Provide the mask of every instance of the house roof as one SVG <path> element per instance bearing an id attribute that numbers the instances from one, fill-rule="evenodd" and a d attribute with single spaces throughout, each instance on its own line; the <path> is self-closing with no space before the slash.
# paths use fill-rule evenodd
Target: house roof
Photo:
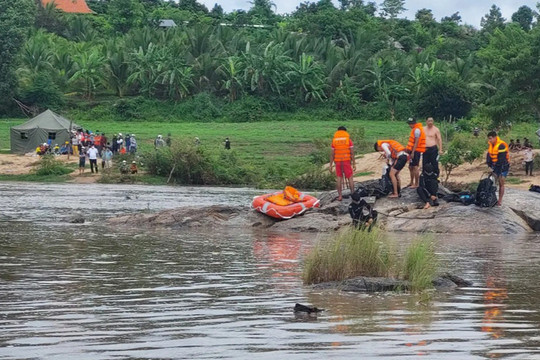
<path id="1" fill-rule="evenodd" d="M 43 7 L 52 2 L 56 3 L 55 4 L 57 9 L 61 10 L 67 13 L 76 13 L 89 14 L 93 12 L 88 6 L 85 0 L 41 0 Z"/>
<path id="2" fill-rule="evenodd" d="M 175 27 L 177 26 L 173 19 L 161 19 L 159 25 L 159 27 Z"/>

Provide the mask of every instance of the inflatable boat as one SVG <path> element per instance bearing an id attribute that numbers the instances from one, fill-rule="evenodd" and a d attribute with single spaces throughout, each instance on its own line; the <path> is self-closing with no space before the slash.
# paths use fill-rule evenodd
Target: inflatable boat
<path id="1" fill-rule="evenodd" d="M 312 196 L 302 193 L 291 187 L 286 187 L 285 190 L 279 192 L 258 196 L 253 199 L 252 207 L 259 212 L 274 218 L 281 219 L 289 219 L 295 216 L 300 215 L 312 208 L 321 206 L 318 199 Z"/>

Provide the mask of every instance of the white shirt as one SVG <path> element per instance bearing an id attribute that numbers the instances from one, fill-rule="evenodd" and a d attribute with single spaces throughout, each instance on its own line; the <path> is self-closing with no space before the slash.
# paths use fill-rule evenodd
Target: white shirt
<path id="1" fill-rule="evenodd" d="M 526 149 L 528 150 L 524 150 L 524 161 L 527 162 L 532 162 L 534 158 L 534 155 L 532 150 L 530 149 Z"/>
<path id="2" fill-rule="evenodd" d="M 89 159 L 91 160 L 95 160 L 97 159 L 98 151 L 95 147 L 91 147 L 93 148 L 88 149 L 87 154 Z"/>
<path id="3" fill-rule="evenodd" d="M 381 146 L 388 160 L 392 160 L 392 153 L 390 147 L 391 146 L 387 143 L 383 143 Z"/>

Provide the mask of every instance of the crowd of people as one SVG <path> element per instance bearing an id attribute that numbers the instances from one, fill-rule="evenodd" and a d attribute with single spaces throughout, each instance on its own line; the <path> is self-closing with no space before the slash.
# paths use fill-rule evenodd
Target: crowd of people
<path id="1" fill-rule="evenodd" d="M 388 175 L 392 184 L 392 190 L 388 197 L 393 198 L 400 197 L 401 186 L 400 173 L 407 163 L 411 179 L 407 187 L 417 190 L 418 195 L 424 204 L 425 209 L 438 205 L 438 186 L 440 173 L 439 162 L 439 156 L 443 154 L 443 145 L 440 130 L 435 126 L 433 117 L 427 117 L 425 126 L 414 118 L 408 118 L 407 123 L 411 130 L 408 142 L 406 146 L 393 139 L 376 141 L 374 145 L 375 151 L 380 152 L 386 160 L 388 167 Z M 498 184 L 498 196 L 497 205 L 501 206 L 505 190 L 505 179 L 508 175 L 510 167 L 510 151 L 523 151 L 526 174 L 532 176 L 534 161 L 534 155 L 530 141 L 526 137 L 521 145 L 519 140 L 508 143 L 502 140 L 494 130 L 487 134 L 488 146 L 486 160 L 486 165 Z M 337 179 L 338 202 L 342 200 L 342 190 L 344 182 L 354 193 L 353 171 L 356 170 L 354 152 L 354 145 L 345 127 L 341 126 L 335 133 L 332 142 L 332 153 L 330 161 L 330 172 L 334 173 L 334 166 Z M 480 131 L 475 128 L 473 135 L 478 136 Z M 423 167 L 420 172 L 420 163 Z"/>

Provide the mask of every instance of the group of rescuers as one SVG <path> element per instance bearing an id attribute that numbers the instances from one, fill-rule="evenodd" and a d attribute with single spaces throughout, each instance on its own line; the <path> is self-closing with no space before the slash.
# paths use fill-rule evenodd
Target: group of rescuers
<path id="1" fill-rule="evenodd" d="M 422 191 L 417 192 L 425 203 L 424 208 L 428 208 L 432 205 L 438 205 L 437 200 L 438 179 L 440 172 L 438 163 L 439 155 L 443 153 L 441 133 L 435 125 L 433 117 L 427 117 L 425 127 L 414 118 L 408 118 L 407 123 L 411 129 L 409 140 L 406 147 L 395 140 L 379 140 L 375 142 L 374 149 L 383 154 L 390 168 L 389 175 L 394 191 L 387 197 L 394 198 L 399 198 L 401 186 L 399 174 L 408 162 L 409 165 L 410 179 L 409 188 L 416 189 L 420 186 Z M 353 170 L 356 171 L 353 143 L 345 127 L 341 125 L 334 135 L 332 143 L 332 152 L 329 169 L 331 173 L 335 172 L 337 179 L 338 202 L 342 200 L 342 190 L 344 178 L 348 183 L 350 191 L 354 193 Z M 486 159 L 486 163 L 498 180 L 499 188 L 498 206 L 501 205 L 504 193 L 505 179 L 508 174 L 510 165 L 509 160 L 509 149 L 508 144 L 500 139 L 495 131 L 490 131 L 488 135 L 488 151 Z M 420 178 L 420 163 L 422 157 L 423 178 Z"/>

